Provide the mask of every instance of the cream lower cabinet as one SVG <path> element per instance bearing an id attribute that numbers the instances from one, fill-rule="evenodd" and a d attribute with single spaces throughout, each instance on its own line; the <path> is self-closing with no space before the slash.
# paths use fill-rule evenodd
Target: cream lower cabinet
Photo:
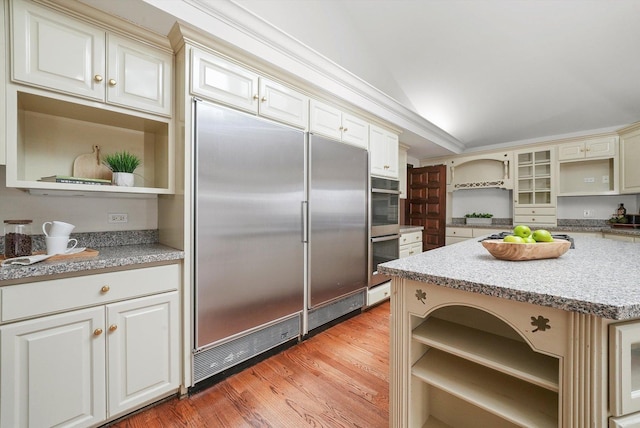
<path id="1" fill-rule="evenodd" d="M 583 387 L 578 375 L 575 379 L 568 373 L 593 370 L 588 364 L 598 364 L 598 355 L 586 359 L 583 367 L 581 351 L 572 350 L 570 343 L 584 339 L 573 335 L 571 328 L 581 326 L 569 312 L 467 292 L 415 281 L 394 278 L 392 282 L 391 373 L 391 427 L 448 427 L 457 428 L 480 427 L 569 427 L 602 426 L 599 422 L 594 425 L 581 425 L 583 416 L 572 414 L 571 406 Z M 606 393 L 594 399 L 594 407 L 606 402 Z"/>
<path id="2" fill-rule="evenodd" d="M 445 245 L 450 245 L 455 243 L 464 241 L 473 237 L 473 228 L 451 227 L 446 227 Z"/>
<path id="3" fill-rule="evenodd" d="M 97 306 L 7 323 L 0 326 L 0 428 L 35 427 L 93 427 L 178 391 L 180 383 L 179 346 L 179 291 L 167 291 L 157 294 L 118 301 Z M 128 281 L 127 272 L 94 275 L 83 281 L 83 277 L 4 287 L 2 291 L 3 307 L 18 303 L 15 299 L 29 297 L 49 300 L 34 305 L 36 309 L 44 306 L 53 311 L 58 306 L 81 304 L 85 296 L 93 296 L 92 301 L 120 299 L 122 295 L 148 294 L 154 286 L 158 290 L 177 288 L 178 265 L 132 270 Z M 53 297 L 32 295 L 51 287 Z M 86 289 L 84 293 L 65 296 L 80 286 Z M 139 287 L 137 283 L 143 280 L 149 284 Z"/>
<path id="4" fill-rule="evenodd" d="M 422 253 L 422 234 L 421 230 L 416 232 L 402 233 L 401 232 L 399 240 L 399 258 L 409 257 L 413 255 Z"/>

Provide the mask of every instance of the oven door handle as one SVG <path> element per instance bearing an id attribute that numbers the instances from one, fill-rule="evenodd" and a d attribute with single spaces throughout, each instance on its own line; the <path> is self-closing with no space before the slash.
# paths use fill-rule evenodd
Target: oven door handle
<path id="1" fill-rule="evenodd" d="M 395 235 L 391 235 L 379 237 L 372 237 L 371 239 L 372 243 L 374 243 L 388 241 L 399 239 L 400 235 L 398 234 L 393 234 Z"/>
<path id="2" fill-rule="evenodd" d="M 400 190 L 384 189 L 377 188 L 373 188 L 371 189 L 372 193 L 376 193 L 391 194 L 398 195 L 402 192 L 398 191 Z"/>

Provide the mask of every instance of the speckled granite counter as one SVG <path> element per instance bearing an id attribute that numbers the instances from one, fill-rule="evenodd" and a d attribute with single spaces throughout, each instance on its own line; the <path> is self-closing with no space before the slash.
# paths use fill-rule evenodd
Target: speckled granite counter
<path id="1" fill-rule="evenodd" d="M 570 232 L 593 233 L 602 233 L 618 235 L 627 235 L 640 237 L 640 229 L 630 228 L 618 228 L 607 225 L 601 226 L 595 226 L 574 224 L 576 225 L 559 225 L 556 227 L 543 227 L 552 232 Z M 448 227 L 481 229 L 496 230 L 503 229 L 507 231 L 513 228 L 512 224 L 472 225 L 468 225 L 463 223 L 450 223 L 445 225 Z"/>
<path id="2" fill-rule="evenodd" d="M 89 273 L 94 270 L 110 268 L 124 267 L 147 263 L 174 261 L 184 259 L 184 252 L 173 248 L 158 244 L 138 244 L 136 245 L 126 245 L 99 247 L 95 246 L 90 248 L 100 251 L 98 256 L 87 258 L 75 258 L 53 261 L 47 260 L 27 266 L 6 266 L 0 267 L 0 287 L 5 282 L 28 279 L 43 280 L 47 276 L 59 274 L 78 273 L 82 272 Z"/>
<path id="3" fill-rule="evenodd" d="M 499 260 L 490 255 L 476 239 L 472 239 L 409 257 L 378 265 L 379 272 L 389 275 L 487 295 L 603 317 L 611 319 L 622 320 L 640 317 L 640 263 L 636 262 L 640 254 L 640 245 L 622 241 L 576 236 L 574 240 L 576 248 L 555 259 L 513 262 Z"/>

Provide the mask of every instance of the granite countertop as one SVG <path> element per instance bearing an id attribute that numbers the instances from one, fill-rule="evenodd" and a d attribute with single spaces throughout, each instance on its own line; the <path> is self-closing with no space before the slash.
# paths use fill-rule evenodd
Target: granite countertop
<path id="1" fill-rule="evenodd" d="M 98 256 L 83 258 L 75 258 L 52 260 L 46 260 L 27 266 L 7 265 L 0 267 L 0 287 L 6 281 L 31 279 L 38 280 L 45 280 L 51 275 L 83 272 L 88 273 L 93 270 L 118 267 L 124 267 L 147 263 L 174 261 L 184 259 L 184 252 L 170 247 L 155 243 L 141 244 L 99 247 L 95 246 L 90 248 L 99 251 Z"/>
<path id="2" fill-rule="evenodd" d="M 424 226 L 404 225 L 400 225 L 400 230 L 399 228 L 400 233 L 407 233 L 423 231 L 424 230 Z"/>
<path id="3" fill-rule="evenodd" d="M 640 244 L 592 237 L 575 236 L 575 247 L 556 259 L 521 261 L 506 261 L 494 259 L 477 239 L 472 239 L 405 258 L 378 265 L 378 270 L 384 274 L 502 298 L 545 306 L 617 320 L 624 320 L 640 317 L 640 263 L 636 262 L 640 254 Z"/>
<path id="4" fill-rule="evenodd" d="M 533 226 L 532 229 L 543 228 L 553 232 L 558 232 L 603 233 L 621 235 L 640 236 L 640 228 L 624 227 L 614 227 L 606 225 L 602 226 L 572 225 L 561 225 L 554 227 L 537 227 Z M 489 229 L 494 230 L 503 229 L 507 231 L 513 228 L 512 224 L 473 225 L 469 225 L 462 223 L 449 223 L 445 225 L 448 227 L 481 229 Z"/>

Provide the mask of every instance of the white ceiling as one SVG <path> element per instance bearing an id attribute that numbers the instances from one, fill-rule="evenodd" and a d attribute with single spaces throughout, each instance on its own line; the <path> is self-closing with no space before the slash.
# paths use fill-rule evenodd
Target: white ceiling
<path id="1" fill-rule="evenodd" d="M 382 91 L 451 135 L 469 150 L 518 144 L 614 129 L 640 120 L 640 0 L 234 0 L 240 5 Z M 171 23 L 164 17 L 146 15 L 142 24 L 166 35 Z M 411 141 L 410 155 L 420 158 L 439 151 L 430 150 L 428 141 Z M 82 0 L 102 9 L 114 8 L 114 1 Z M 131 20 L 131 2 L 125 15 Z"/>

